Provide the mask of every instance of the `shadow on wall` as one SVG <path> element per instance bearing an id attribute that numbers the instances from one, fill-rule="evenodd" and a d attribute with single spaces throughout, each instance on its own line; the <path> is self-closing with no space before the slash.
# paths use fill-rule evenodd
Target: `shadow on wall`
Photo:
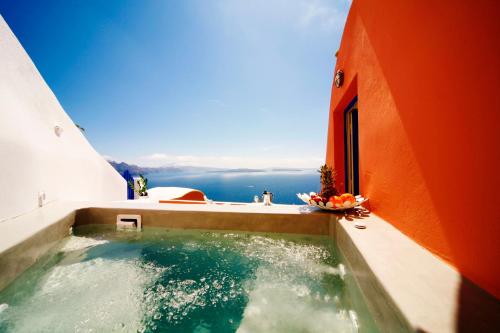
<path id="1" fill-rule="evenodd" d="M 500 301 L 470 281 L 464 278 L 462 278 L 458 299 L 459 308 L 458 309 L 456 325 L 456 331 L 460 333 L 473 332 L 495 333 L 500 332 Z"/>

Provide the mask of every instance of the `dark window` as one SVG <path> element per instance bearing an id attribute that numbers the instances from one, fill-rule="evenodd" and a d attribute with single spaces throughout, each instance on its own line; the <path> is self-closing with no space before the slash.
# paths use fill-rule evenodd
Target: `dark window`
<path id="1" fill-rule="evenodd" d="M 351 193 L 355 195 L 359 194 L 359 158 L 358 135 L 358 119 L 357 98 L 355 98 L 346 109 L 344 116 L 344 121 L 345 165 L 345 176 L 346 192 Z"/>

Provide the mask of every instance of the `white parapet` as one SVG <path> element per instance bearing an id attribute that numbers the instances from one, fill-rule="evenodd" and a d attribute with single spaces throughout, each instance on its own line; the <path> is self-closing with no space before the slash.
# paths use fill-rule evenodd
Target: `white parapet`
<path id="1" fill-rule="evenodd" d="M 63 109 L 27 54 L 6 23 L 0 15 L 0 180 L 0 221 L 21 215 L 53 201 L 126 200 L 126 182 L 93 148 Z M 43 201 L 39 198 L 43 192 Z"/>

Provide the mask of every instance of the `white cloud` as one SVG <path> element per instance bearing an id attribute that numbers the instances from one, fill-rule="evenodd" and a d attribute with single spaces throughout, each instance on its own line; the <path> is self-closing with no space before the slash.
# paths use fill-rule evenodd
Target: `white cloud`
<path id="1" fill-rule="evenodd" d="M 232 168 L 262 168 L 279 167 L 302 168 L 316 168 L 324 162 L 324 158 L 311 156 L 300 158 L 257 158 L 241 156 L 206 156 L 184 155 L 173 155 L 161 153 L 154 153 L 126 162 L 144 166 L 154 167 L 165 166 L 194 166 L 209 167 Z"/>
<path id="2" fill-rule="evenodd" d="M 101 155 L 105 160 L 109 161 L 113 161 L 114 159 L 114 157 L 109 155 Z"/>
<path id="3" fill-rule="evenodd" d="M 259 149 L 264 152 L 274 151 L 278 151 L 278 150 L 283 148 L 283 146 L 281 145 L 271 145 L 267 146 L 264 146 Z"/>
<path id="4" fill-rule="evenodd" d="M 336 33 L 342 31 L 347 16 L 351 1 L 347 0 L 256 0 L 249 1 L 245 0 L 237 1 L 233 0 L 220 0 L 219 6 L 225 16 L 238 23 L 233 26 L 238 26 L 243 29 L 249 34 L 248 30 L 261 29 L 267 32 L 274 30 L 279 26 L 300 28 L 303 32 L 307 31 L 315 34 L 321 31 L 327 33 Z"/>
<path id="5" fill-rule="evenodd" d="M 333 6 L 334 1 L 330 1 L 328 2 L 320 0 L 307 0 L 301 1 L 300 5 L 302 10 L 299 19 L 299 23 L 302 28 L 309 28 L 315 25 L 317 25 L 326 32 L 330 32 L 342 30 L 347 16 L 347 11 L 344 10 L 337 6 Z"/>

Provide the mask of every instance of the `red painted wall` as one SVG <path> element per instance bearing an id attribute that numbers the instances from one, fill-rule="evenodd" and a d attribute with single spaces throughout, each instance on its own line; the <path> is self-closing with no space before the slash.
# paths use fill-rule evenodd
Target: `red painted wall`
<path id="1" fill-rule="evenodd" d="M 412 0 L 354 0 L 345 28 L 336 67 L 345 71 L 345 80 L 342 88 L 332 88 L 327 154 L 327 162 L 337 168 L 342 186 L 344 177 L 343 112 L 346 105 L 357 95 L 359 111 L 360 185 L 361 193 L 370 198 L 371 210 L 423 246 L 452 264 L 466 277 L 500 299 L 500 148 L 500 2 L 492 0 L 465 1 L 449 0 L 432 1 Z"/>

